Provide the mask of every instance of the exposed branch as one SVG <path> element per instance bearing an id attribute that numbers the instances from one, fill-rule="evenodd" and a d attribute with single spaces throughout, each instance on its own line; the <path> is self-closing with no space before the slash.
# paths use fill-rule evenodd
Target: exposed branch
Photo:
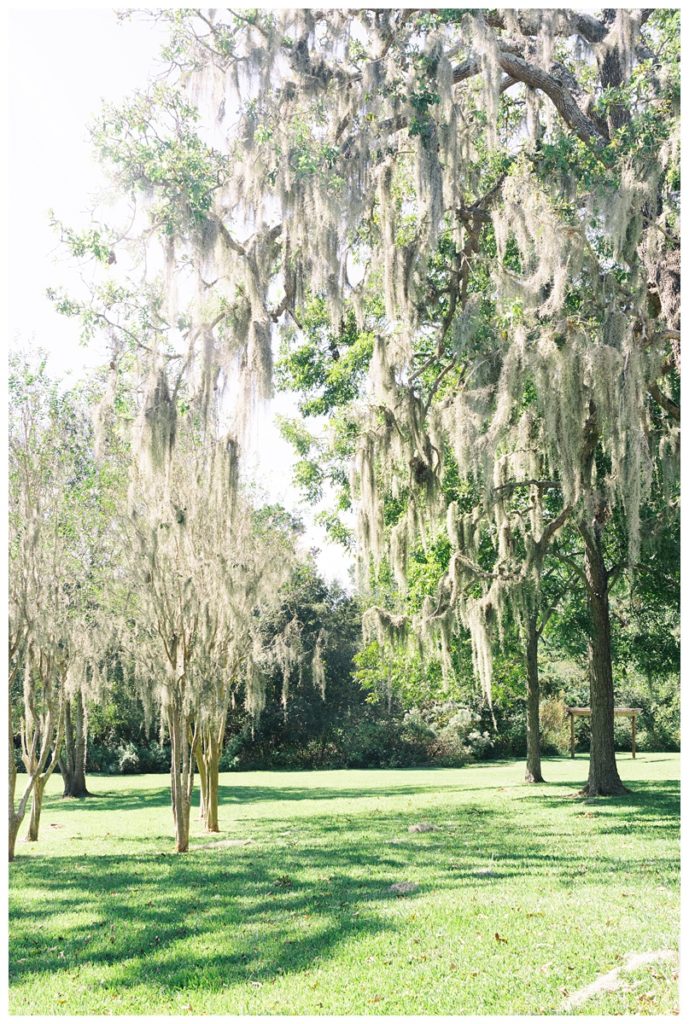
<path id="1" fill-rule="evenodd" d="M 584 584 L 589 592 L 591 588 L 583 567 L 577 563 L 572 555 L 555 550 L 554 555 L 558 560 L 569 566 Z"/>
<path id="2" fill-rule="evenodd" d="M 525 487 L 536 487 L 540 490 L 557 489 L 561 489 L 561 483 L 556 480 L 545 480 L 530 479 L 521 481 L 510 481 L 504 484 L 493 487 L 493 491 L 498 492 L 504 491 L 511 493 L 517 489 Z"/>
<path id="3" fill-rule="evenodd" d="M 518 56 L 501 50 L 498 54 L 498 62 L 502 70 L 511 77 L 545 93 L 553 103 L 562 118 L 580 139 L 588 145 L 599 147 L 604 146 L 608 140 L 594 122 L 582 112 L 569 90 L 556 78 Z"/>
<path id="4" fill-rule="evenodd" d="M 589 43 L 599 43 L 605 38 L 610 28 L 591 15 L 577 11 L 566 11 L 565 29 L 557 34 L 564 35 L 577 33 Z M 514 12 L 520 30 L 524 36 L 532 36 L 537 35 L 541 27 L 541 19 L 538 11 Z M 505 17 L 500 11 L 489 11 L 484 14 L 485 22 L 495 28 L 505 28 Z"/>
<path id="5" fill-rule="evenodd" d="M 543 552 L 559 529 L 564 525 L 572 511 L 571 506 L 567 506 L 552 520 L 547 525 L 537 543 L 538 550 Z"/>
<path id="6" fill-rule="evenodd" d="M 662 392 L 656 381 L 649 386 L 649 393 L 653 398 L 670 417 L 678 423 L 681 421 L 681 415 L 680 406 Z"/>

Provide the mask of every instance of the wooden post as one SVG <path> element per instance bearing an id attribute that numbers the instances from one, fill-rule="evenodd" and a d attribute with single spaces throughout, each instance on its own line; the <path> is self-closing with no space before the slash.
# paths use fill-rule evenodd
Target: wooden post
<path id="1" fill-rule="evenodd" d="M 570 710 L 569 714 L 570 720 L 570 754 L 572 759 L 576 758 L 575 757 L 575 743 L 574 720 L 574 715 Z"/>
<path id="2" fill-rule="evenodd" d="M 631 715 L 632 743 L 632 756 L 634 760 L 636 756 L 636 714 Z"/>

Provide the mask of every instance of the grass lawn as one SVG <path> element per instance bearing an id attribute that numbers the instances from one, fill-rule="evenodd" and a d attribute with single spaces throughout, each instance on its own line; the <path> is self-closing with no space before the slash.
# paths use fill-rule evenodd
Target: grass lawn
<path id="1" fill-rule="evenodd" d="M 221 836 L 209 838 L 196 829 L 190 854 L 175 856 L 166 776 L 90 777 L 93 800 L 62 801 L 59 777 L 50 781 L 38 844 L 18 843 L 17 858 L 10 868 L 10 1007 L 13 1014 L 531 1014 L 560 1012 L 568 995 L 623 963 L 626 954 L 677 948 L 679 925 L 679 755 L 621 754 L 620 773 L 633 790 L 628 797 L 585 802 L 572 796 L 588 771 L 585 758 L 548 760 L 544 766 L 548 786 L 526 787 L 521 762 L 502 762 L 455 769 L 236 773 L 221 776 Z M 622 990 L 593 997 L 575 1013 L 677 1013 L 676 961 L 665 961 L 625 974 Z M 396 882 L 414 882 L 419 889 L 403 897 L 388 890 Z M 432 822 L 436 831 L 409 833 L 410 824 Z"/>

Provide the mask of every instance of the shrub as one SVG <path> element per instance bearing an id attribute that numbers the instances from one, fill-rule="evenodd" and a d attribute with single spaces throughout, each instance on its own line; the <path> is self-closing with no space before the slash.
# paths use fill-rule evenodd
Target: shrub
<path id="1" fill-rule="evenodd" d="M 447 767 L 459 767 L 471 760 L 484 758 L 494 745 L 488 730 L 481 728 L 481 717 L 479 713 L 454 701 L 430 703 L 421 708 L 407 712 L 404 719 L 403 736 L 408 743 L 415 745 L 421 758 L 435 764 Z"/>
<path id="2" fill-rule="evenodd" d="M 119 748 L 118 769 L 121 774 L 134 774 L 140 771 L 140 765 L 139 756 L 135 747 L 131 742 Z"/>
<path id="3" fill-rule="evenodd" d="M 462 737 L 457 731 L 450 727 L 445 727 L 439 731 L 431 745 L 431 755 L 433 763 L 443 767 L 462 767 L 470 758 L 469 750 Z"/>
<path id="4" fill-rule="evenodd" d="M 168 744 L 161 745 L 158 741 L 153 740 L 146 744 L 138 744 L 133 747 L 138 758 L 138 769 L 132 769 L 143 773 L 162 773 L 170 771 L 170 748 Z M 119 769 L 124 772 L 124 769 Z"/>
<path id="5" fill-rule="evenodd" d="M 417 763 L 427 761 L 432 757 L 431 750 L 433 743 L 436 739 L 436 734 L 432 727 L 425 721 L 421 710 L 415 708 L 405 713 L 402 724 L 400 736 L 403 745 L 406 749 L 407 757 L 410 763 Z"/>
<path id="6" fill-rule="evenodd" d="M 119 770 L 119 757 L 118 748 L 102 743 L 93 743 L 89 742 L 88 748 L 87 771 L 106 774 L 116 774 Z"/>
<path id="7" fill-rule="evenodd" d="M 392 717 L 380 720 L 367 719 L 353 724 L 341 737 L 338 745 L 345 755 L 347 767 L 359 768 L 372 767 L 407 767 L 423 763 L 427 755 L 423 744 L 405 736 L 403 723 Z"/>
<path id="8" fill-rule="evenodd" d="M 562 694 L 547 698 L 542 701 L 540 711 L 541 735 L 541 748 L 544 755 L 563 755 L 569 752 L 569 741 L 567 728 L 568 722 L 568 716 L 566 712 L 567 706 Z"/>

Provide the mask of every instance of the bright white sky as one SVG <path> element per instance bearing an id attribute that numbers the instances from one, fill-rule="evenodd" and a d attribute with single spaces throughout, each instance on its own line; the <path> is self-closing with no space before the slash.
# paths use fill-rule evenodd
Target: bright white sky
<path id="1" fill-rule="evenodd" d="M 144 85 L 154 67 L 164 36 L 155 24 L 135 20 L 118 23 L 113 10 L 24 10 L 11 12 L 8 54 L 9 92 L 9 238 L 8 297 L 11 346 L 35 345 L 48 350 L 51 375 L 76 377 L 106 361 L 104 348 L 96 341 L 81 347 L 75 323 L 57 314 L 45 294 L 50 285 L 68 288 L 78 268 L 66 260 L 48 223 L 48 210 L 53 209 L 62 222 L 79 226 L 87 219 L 92 197 L 99 192 L 104 180 L 90 150 L 86 125 L 103 100 L 116 102 L 134 89 Z M 301 514 L 308 525 L 307 542 L 320 549 L 319 566 L 325 577 L 349 583 L 350 560 L 339 546 L 326 543 L 323 529 L 313 524 L 311 511 L 301 505 L 291 482 L 292 450 L 278 434 L 270 418 L 276 413 L 295 414 L 288 396 L 279 396 L 261 426 L 261 450 L 267 453 L 257 470 L 257 479 L 270 500 L 279 501 Z"/>

